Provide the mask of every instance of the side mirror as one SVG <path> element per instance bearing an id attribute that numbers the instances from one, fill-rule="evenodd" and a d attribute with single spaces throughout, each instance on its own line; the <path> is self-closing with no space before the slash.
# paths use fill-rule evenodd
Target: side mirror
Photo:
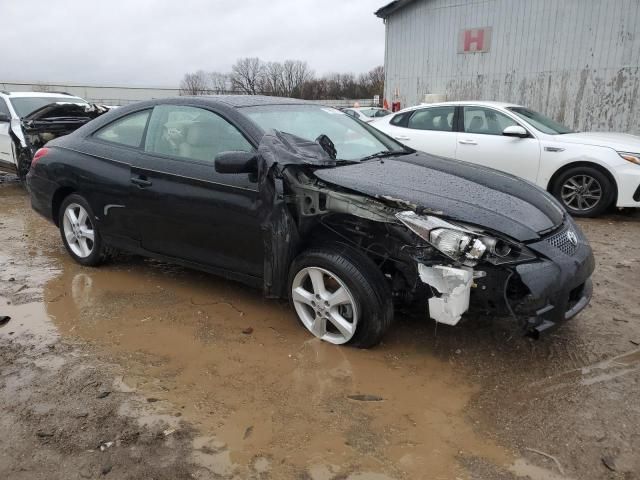
<path id="1" fill-rule="evenodd" d="M 529 135 L 525 128 L 515 125 L 514 126 L 510 126 L 505 128 L 503 131 L 502 135 L 505 136 L 512 137 L 525 138 L 529 136 Z"/>
<path id="2" fill-rule="evenodd" d="M 0 122 L 10 122 L 11 119 L 10 118 L 6 113 L 0 113 Z"/>
<path id="3" fill-rule="evenodd" d="M 233 151 L 227 151 L 216 155 L 214 163 L 216 172 L 225 174 L 254 173 L 257 169 L 257 156 L 255 152 Z"/>

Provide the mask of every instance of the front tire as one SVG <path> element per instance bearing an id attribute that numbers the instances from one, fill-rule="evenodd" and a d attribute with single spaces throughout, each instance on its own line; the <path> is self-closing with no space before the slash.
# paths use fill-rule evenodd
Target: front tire
<path id="1" fill-rule="evenodd" d="M 596 168 L 585 166 L 579 166 L 567 170 L 560 175 L 554 183 L 552 193 L 571 215 L 577 217 L 595 217 L 605 212 L 613 202 L 615 193 L 614 186 L 608 176 Z"/>
<path id="2" fill-rule="evenodd" d="M 383 274 L 371 260 L 359 251 L 343 245 L 337 245 L 332 247 L 318 247 L 305 251 L 295 259 L 290 269 L 289 282 L 290 302 L 303 326 L 315 336 L 325 341 L 335 344 L 348 344 L 361 348 L 368 348 L 377 345 L 393 321 L 393 307 L 391 293 Z"/>
<path id="3" fill-rule="evenodd" d="M 107 252 L 99 232 L 94 214 L 89 204 L 81 195 L 72 194 L 65 198 L 60 207 L 58 217 L 59 228 L 63 242 L 68 252 L 76 262 L 86 266 L 96 266 L 104 262 Z"/>

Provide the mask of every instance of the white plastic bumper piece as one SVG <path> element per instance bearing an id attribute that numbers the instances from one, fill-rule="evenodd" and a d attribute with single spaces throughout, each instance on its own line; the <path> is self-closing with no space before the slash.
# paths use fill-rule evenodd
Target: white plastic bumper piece
<path id="1" fill-rule="evenodd" d="M 455 326 L 459 321 L 462 314 L 469 309 L 470 291 L 473 281 L 473 269 L 468 267 L 456 268 L 441 266 L 428 267 L 422 264 L 418 264 L 418 270 L 420 278 L 422 282 L 429 285 L 437 290 L 442 295 L 439 297 L 433 297 L 429 299 L 429 315 L 437 322 Z"/>

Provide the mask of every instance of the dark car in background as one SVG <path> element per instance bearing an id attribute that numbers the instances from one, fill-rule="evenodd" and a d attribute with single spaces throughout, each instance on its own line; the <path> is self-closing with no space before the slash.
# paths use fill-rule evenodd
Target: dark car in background
<path id="1" fill-rule="evenodd" d="M 588 242 L 576 224 L 553 197 L 535 185 L 495 170 L 416 152 L 375 129 L 335 109 L 291 99 L 254 96 L 221 96 L 217 97 L 185 97 L 137 103 L 109 112 L 66 136 L 51 141 L 36 153 L 28 178 L 33 208 L 57 225 L 69 254 L 80 264 L 93 266 L 103 262 L 115 248 L 215 273 L 262 289 L 267 298 L 289 298 L 301 323 L 315 336 L 331 343 L 369 347 L 378 343 L 393 320 L 395 303 L 428 303 L 430 318 L 454 326 L 467 311 L 512 317 L 524 332 L 536 334 L 577 314 L 589 303 L 594 260 Z"/>

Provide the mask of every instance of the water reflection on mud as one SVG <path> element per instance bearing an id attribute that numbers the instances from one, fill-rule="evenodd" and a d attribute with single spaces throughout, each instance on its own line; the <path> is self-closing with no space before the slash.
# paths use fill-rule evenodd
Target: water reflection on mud
<path id="1" fill-rule="evenodd" d="M 331 464 L 344 474 L 357 467 L 357 471 L 379 471 L 393 476 L 416 475 L 428 468 L 435 477 L 464 473 L 454 459 L 461 454 L 481 456 L 502 464 L 509 459 L 506 451 L 477 436 L 461 413 L 475 389 L 447 363 L 425 353 L 409 350 L 399 341 L 368 351 L 340 348 L 312 339 L 297 323 L 288 305 L 262 299 L 258 292 L 210 276 L 154 262 L 129 259 L 100 269 L 85 269 L 64 261 L 63 272 L 45 285 L 47 311 L 62 334 L 76 336 L 98 344 L 128 368 L 123 383 L 178 408 L 182 415 L 225 444 L 232 464 L 245 465 L 264 455 L 270 458 L 270 470 L 290 473 L 316 466 L 317 472 Z M 383 401 L 369 402 L 347 398 L 356 394 L 375 395 Z M 242 333 L 247 326 L 254 329 L 249 335 Z"/>

